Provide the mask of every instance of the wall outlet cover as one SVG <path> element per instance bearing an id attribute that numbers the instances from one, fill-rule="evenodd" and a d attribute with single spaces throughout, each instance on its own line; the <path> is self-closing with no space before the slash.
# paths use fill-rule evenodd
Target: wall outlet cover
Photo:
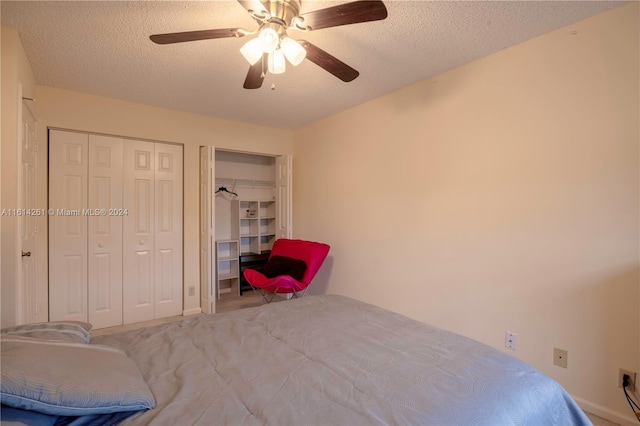
<path id="1" fill-rule="evenodd" d="M 506 347 L 510 349 L 515 350 L 517 349 L 517 334 L 516 334 L 512 332 L 509 331 L 505 332 L 505 347 Z"/>
<path id="2" fill-rule="evenodd" d="M 623 375 L 628 375 L 630 379 L 629 384 L 626 389 L 631 392 L 635 392 L 636 374 L 637 373 L 622 369 L 619 369 L 618 380 L 618 387 L 622 388 L 623 379 Z"/>
<path id="3" fill-rule="evenodd" d="M 554 347 L 553 357 L 553 361 L 554 365 L 564 368 L 567 368 L 568 355 L 568 351 L 563 349 L 555 348 Z"/>

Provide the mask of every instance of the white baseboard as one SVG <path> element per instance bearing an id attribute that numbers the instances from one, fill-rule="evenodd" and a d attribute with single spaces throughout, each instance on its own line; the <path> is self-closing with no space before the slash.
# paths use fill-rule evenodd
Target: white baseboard
<path id="1" fill-rule="evenodd" d="M 198 308 L 187 309 L 189 310 L 183 310 L 183 316 L 188 316 L 200 314 L 202 311 L 200 307 L 196 307 Z"/>
<path id="2" fill-rule="evenodd" d="M 627 416 L 577 397 L 573 396 L 572 397 L 580 407 L 585 411 L 612 422 L 617 423 L 623 426 L 638 426 L 638 420 L 630 416 Z"/>

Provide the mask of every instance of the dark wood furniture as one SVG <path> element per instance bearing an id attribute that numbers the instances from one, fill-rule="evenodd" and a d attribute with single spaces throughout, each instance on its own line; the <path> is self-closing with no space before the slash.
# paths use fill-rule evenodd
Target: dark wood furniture
<path id="1" fill-rule="evenodd" d="M 244 292 L 252 289 L 251 285 L 246 281 L 243 274 L 244 270 L 248 268 L 257 270 L 261 272 L 268 259 L 271 251 L 264 251 L 260 254 L 254 253 L 245 253 L 240 255 L 239 260 L 240 281 L 239 290 L 240 296 Z"/>

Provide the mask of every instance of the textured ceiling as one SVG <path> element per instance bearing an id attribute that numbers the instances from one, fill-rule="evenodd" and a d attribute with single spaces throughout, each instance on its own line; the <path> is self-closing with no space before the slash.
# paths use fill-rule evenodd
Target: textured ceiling
<path id="1" fill-rule="evenodd" d="M 296 128 L 542 34 L 620 5 L 625 2 L 572 1 L 385 1 L 389 17 L 385 20 L 307 32 L 289 31 L 291 37 L 310 41 L 359 71 L 361 75 L 351 83 L 344 83 L 308 60 L 295 68 L 289 65 L 284 75 L 267 75 L 261 89 L 247 90 L 242 87 L 249 66 L 238 51 L 247 38 L 229 38 L 158 46 L 148 39 L 153 34 L 219 28 L 242 28 L 253 31 L 258 25 L 237 1 L 11 1 L 2 0 L 0 4 L 1 24 L 18 30 L 38 84 L 94 94 L 237 121 L 284 128 Z M 302 13 L 346 2 L 302 1 Z"/>

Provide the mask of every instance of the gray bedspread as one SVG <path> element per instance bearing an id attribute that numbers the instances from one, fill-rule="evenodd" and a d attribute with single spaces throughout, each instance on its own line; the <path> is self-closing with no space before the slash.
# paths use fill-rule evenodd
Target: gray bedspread
<path id="1" fill-rule="evenodd" d="M 580 425 L 591 423 L 573 400 L 558 383 L 514 357 L 468 338 L 442 330 L 371 305 L 340 296 L 309 296 L 303 298 L 212 316 L 203 316 L 158 326 L 93 338 L 92 343 L 108 344 L 122 349 L 136 362 L 156 399 L 157 407 L 129 418 L 124 424 L 201 425 L 233 425 L 256 424 L 285 425 L 514 425 Z"/>

